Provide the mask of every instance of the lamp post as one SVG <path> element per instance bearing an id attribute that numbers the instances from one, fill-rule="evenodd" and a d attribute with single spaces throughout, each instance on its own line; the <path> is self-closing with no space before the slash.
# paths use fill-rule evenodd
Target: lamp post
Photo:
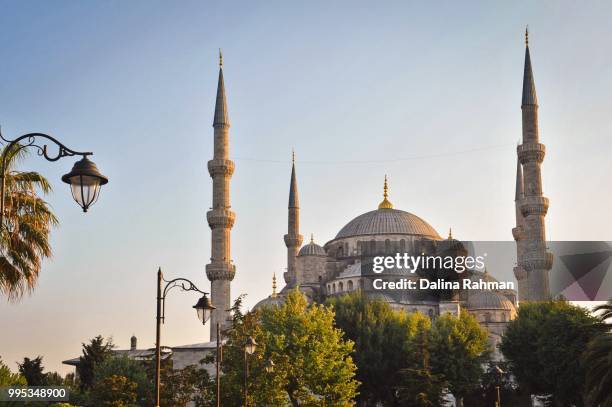
<path id="1" fill-rule="evenodd" d="M 220 364 L 222 360 L 221 336 L 220 327 L 220 322 L 217 322 L 216 325 L 216 380 L 216 407 L 220 407 L 220 395 L 221 389 L 220 368 Z"/>
<path id="2" fill-rule="evenodd" d="M 178 278 L 168 281 L 163 279 L 161 268 L 159 268 L 157 274 L 157 303 L 156 332 L 156 360 L 155 383 L 155 406 L 160 407 L 160 388 L 161 354 L 160 336 L 161 332 L 161 324 L 164 323 L 165 313 L 165 300 L 166 296 L 171 289 L 178 286 L 182 291 L 193 291 L 201 293 L 202 297 L 198 301 L 193 307 L 196 311 L 199 320 L 205 325 L 215 307 L 209 301 L 206 293 L 200 290 L 189 280 L 182 278 Z M 165 286 L 162 285 L 166 282 Z"/>
<path id="3" fill-rule="evenodd" d="M 274 367 L 275 365 L 272 359 L 269 359 L 266 364 L 265 367 L 266 372 L 269 373 L 273 373 L 274 371 Z"/>
<path id="4" fill-rule="evenodd" d="M 254 353 L 256 349 L 257 345 L 256 341 L 253 337 L 249 336 L 246 340 L 244 346 L 244 407 L 248 407 L 248 356 Z"/>
<path id="5" fill-rule="evenodd" d="M 500 386 L 501 386 L 502 378 L 503 374 L 505 374 L 505 371 L 501 369 L 497 364 L 495 368 L 497 382 L 496 385 L 496 396 L 497 398 L 496 403 L 496 407 L 501 407 Z"/>
<path id="6" fill-rule="evenodd" d="M 9 156 L 13 156 L 23 149 L 30 147 L 37 149 L 38 155 L 42 156 L 47 160 L 53 162 L 65 157 L 74 156 L 80 156 L 83 158 L 76 162 L 70 172 L 62 177 L 62 181 L 70 185 L 73 198 L 85 213 L 91 205 L 95 203 L 99 196 L 101 186 L 108 182 L 108 178 L 101 174 L 94 163 L 88 159 L 92 152 L 78 152 L 70 149 L 51 136 L 41 133 L 29 133 L 21 136 L 13 140 L 6 139 L 0 134 L 0 139 L 7 144 L 3 151 L 1 159 L 0 178 L 0 229 L 4 229 L 6 174 L 6 164 Z M 38 139 L 44 139 L 50 141 L 56 145 L 58 149 L 57 154 L 50 154 L 46 144 L 41 145 L 36 144 Z"/>

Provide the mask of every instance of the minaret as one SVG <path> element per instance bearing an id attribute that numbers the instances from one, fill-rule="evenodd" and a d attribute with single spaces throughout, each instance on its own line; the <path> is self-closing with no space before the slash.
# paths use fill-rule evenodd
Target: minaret
<path id="1" fill-rule="evenodd" d="M 524 243 L 525 233 L 524 218 L 521 212 L 520 206 L 524 197 L 523 174 L 521 164 L 517 157 L 516 183 L 515 186 L 515 210 L 516 226 L 512 230 L 513 237 L 516 242 L 517 263 L 513 271 L 518 283 L 518 292 L 520 298 L 525 298 L 527 294 L 527 274 L 519 263 L 523 258 L 524 254 Z"/>
<path id="2" fill-rule="evenodd" d="M 208 162 L 208 170 L 213 182 L 213 197 L 212 208 L 207 213 L 207 220 L 212 233 L 211 250 L 211 261 L 206 267 L 206 274 L 211 283 L 211 302 L 216 308 L 211 317 L 211 341 L 216 340 L 216 325 L 219 321 L 222 331 L 231 323 L 230 308 L 230 284 L 235 274 L 235 266 L 232 261 L 230 251 L 230 235 L 235 219 L 235 213 L 230 210 L 230 180 L 234 170 L 234 162 L 229 159 L 229 122 L 223 75 L 223 58 L 220 50 L 219 57 L 219 76 L 213 125 L 214 131 L 214 150 L 213 159 Z"/>
<path id="3" fill-rule="evenodd" d="M 288 208 L 288 233 L 284 237 L 284 241 L 287 248 L 287 270 L 283 276 L 288 287 L 294 287 L 297 279 L 296 272 L 297 255 L 303 241 L 303 237 L 299 232 L 299 204 L 297 182 L 295 168 L 295 152 L 292 155 L 292 168 L 290 186 Z"/>
<path id="4" fill-rule="evenodd" d="M 519 300 L 534 301 L 545 300 L 550 297 L 549 280 L 548 273 L 552 266 L 552 254 L 546 250 L 545 217 L 550 202 L 543 195 L 542 188 L 541 167 L 545 154 L 545 146 L 539 142 L 538 117 L 538 105 L 528 43 L 528 31 L 525 32 L 526 44 L 522 99 L 522 144 L 517 146 L 518 159 L 522 168 L 522 187 L 523 194 L 519 204 L 520 215 L 523 219 L 521 239 L 523 243 L 518 265 L 525 272 L 527 282 L 521 294 L 519 290 Z"/>

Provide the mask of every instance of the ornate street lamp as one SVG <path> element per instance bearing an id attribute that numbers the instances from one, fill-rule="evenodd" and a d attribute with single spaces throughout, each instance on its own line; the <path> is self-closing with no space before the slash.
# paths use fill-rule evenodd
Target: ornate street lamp
<path id="1" fill-rule="evenodd" d="M 160 388 L 161 358 L 161 347 L 160 343 L 161 331 L 161 325 L 164 321 L 165 315 L 165 299 L 168 293 L 172 288 L 177 287 L 184 291 L 193 291 L 201 293 L 202 297 L 198 301 L 193 307 L 197 312 L 198 319 L 205 325 L 215 307 L 211 305 L 207 297 L 207 293 L 200 290 L 189 280 L 182 278 L 177 278 L 169 281 L 162 279 L 164 278 L 160 267 L 157 274 L 157 306 L 156 329 L 156 362 L 155 385 L 155 406 L 160 407 Z M 167 283 L 163 287 L 163 282 Z"/>
<path id="2" fill-rule="evenodd" d="M 244 407 L 248 407 L 248 355 L 252 355 L 256 350 L 257 344 L 255 340 L 252 336 L 248 336 L 246 340 L 244 346 Z"/>
<path id="3" fill-rule="evenodd" d="M 197 315 L 200 321 L 204 324 L 208 321 L 210 317 L 212 312 L 215 308 L 210 302 L 207 296 L 203 295 L 193 307 L 197 311 Z"/>
<path id="4" fill-rule="evenodd" d="M 38 150 L 38 155 L 42 156 L 47 160 L 53 162 L 65 157 L 72 156 L 79 156 L 84 157 L 76 163 L 70 173 L 63 176 L 62 180 L 71 185 L 72 194 L 74 198 L 85 212 L 97 199 L 100 192 L 100 187 L 108 182 L 108 178 L 101 174 L 94 163 L 87 158 L 93 152 L 78 152 L 68 148 L 51 136 L 41 133 L 29 133 L 21 136 L 13 140 L 6 139 L 0 134 L 0 139 L 6 143 L 8 143 L 4 149 L 1 159 L 0 178 L 1 178 L 0 189 L 0 229 L 4 228 L 6 168 L 7 159 L 11 153 L 13 156 L 21 150 L 32 147 Z M 50 155 L 46 144 L 40 145 L 36 143 L 38 139 L 45 139 L 54 143 L 58 149 L 57 154 Z"/>
<path id="5" fill-rule="evenodd" d="M 95 163 L 89 160 L 85 155 L 81 160 L 77 161 L 70 172 L 62 177 L 62 181 L 70 185 L 73 198 L 79 204 L 85 213 L 91 205 L 96 202 L 99 196 L 101 186 L 107 183 L 108 179 L 99 172 Z"/>

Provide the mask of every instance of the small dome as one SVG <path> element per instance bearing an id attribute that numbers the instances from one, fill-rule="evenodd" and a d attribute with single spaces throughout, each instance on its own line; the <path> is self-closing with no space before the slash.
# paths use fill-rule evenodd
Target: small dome
<path id="1" fill-rule="evenodd" d="M 515 308 L 511 301 L 503 295 L 487 290 L 473 290 L 468 294 L 467 307 L 470 310 L 502 310 L 515 311 Z"/>
<path id="2" fill-rule="evenodd" d="M 282 306 L 284 303 L 284 298 L 278 295 L 273 296 L 271 295 L 258 302 L 252 309 L 256 310 L 260 309 L 264 307 L 278 306 Z"/>
<path id="3" fill-rule="evenodd" d="M 311 237 L 311 241 L 306 245 L 301 248 L 298 254 L 298 256 L 326 256 L 326 252 L 325 252 L 324 248 L 315 243 L 313 237 Z"/>

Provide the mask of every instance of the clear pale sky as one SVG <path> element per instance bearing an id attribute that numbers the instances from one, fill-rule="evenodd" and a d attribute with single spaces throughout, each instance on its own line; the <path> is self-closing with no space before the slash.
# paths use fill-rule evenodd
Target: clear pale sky
<path id="1" fill-rule="evenodd" d="M 284 243 L 291 149 L 296 148 L 303 234 L 323 244 L 354 216 L 375 208 L 380 199 L 384 173 L 390 177 L 390 200 L 399 208 L 420 215 L 444 235 L 451 225 L 456 238 L 472 240 L 512 240 L 515 146 L 521 135 L 520 106 L 525 24 L 531 26 L 530 46 L 540 107 L 541 136 L 548 149 L 543 169 L 544 193 L 552 200 L 546 224 L 550 240 L 611 240 L 612 128 L 612 53 L 610 48 L 612 4 L 605 2 L 542 1 L 538 2 L 337 2 L 75 1 L 0 1 L 0 122 L 5 137 L 14 138 L 29 131 L 49 132 L 74 149 L 95 151 L 94 160 L 110 180 L 90 213 L 82 214 L 59 177 L 75 162 L 69 158 L 50 164 L 32 154 L 21 167 L 43 172 L 56 189 L 48 198 L 62 224 L 52 235 L 54 257 L 45 263 L 36 291 L 16 304 L 0 302 L 0 356 L 14 369 L 21 358 L 43 355 L 48 370 L 71 371 L 60 361 L 79 355 L 81 343 L 98 334 L 112 337 L 120 348 L 128 347 L 131 334 L 137 335 L 140 347 L 154 346 L 155 274 L 159 265 L 168 277 L 186 277 L 208 291 L 204 268 L 210 256 L 210 232 L 204 217 L 211 203 L 211 183 L 205 164 L 212 156 L 212 121 L 217 75 L 217 48 L 223 48 L 231 127 L 231 146 L 237 169 L 232 180 L 232 205 L 238 217 L 232 233 L 232 251 L 237 270 L 231 294 L 248 293 L 248 307 L 270 293 L 272 272 L 282 279 L 286 253 Z M 198 296 L 176 292 L 169 294 L 163 337 L 165 346 L 207 341 L 209 328 L 200 326 L 191 307 Z"/>

